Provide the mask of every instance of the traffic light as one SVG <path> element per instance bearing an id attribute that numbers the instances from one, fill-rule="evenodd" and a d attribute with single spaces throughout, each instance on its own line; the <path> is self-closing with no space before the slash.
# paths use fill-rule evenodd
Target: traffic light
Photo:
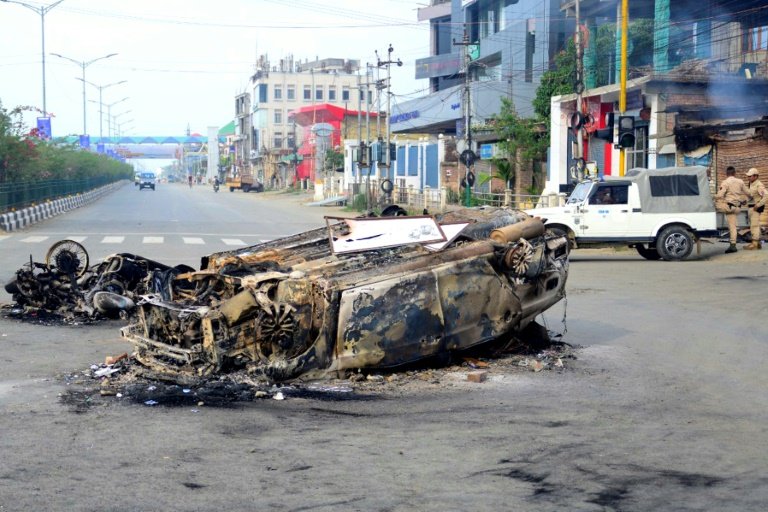
<path id="1" fill-rule="evenodd" d="M 390 162 L 392 162 L 396 161 L 397 155 L 397 147 L 395 143 L 390 143 L 389 148 L 389 158 Z"/>
<path id="2" fill-rule="evenodd" d="M 595 138 L 603 140 L 610 143 L 614 142 L 614 112 L 609 112 L 605 114 L 605 127 L 595 130 L 594 135 Z"/>
<path id="3" fill-rule="evenodd" d="M 630 116 L 619 116 L 619 123 L 618 146 L 622 148 L 633 148 L 635 144 L 634 121 L 634 117 Z"/>

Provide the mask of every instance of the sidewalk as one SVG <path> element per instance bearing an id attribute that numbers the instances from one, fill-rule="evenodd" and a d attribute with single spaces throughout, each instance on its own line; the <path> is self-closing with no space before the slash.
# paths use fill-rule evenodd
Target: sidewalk
<path id="1" fill-rule="evenodd" d="M 322 212 L 328 216 L 355 217 L 359 215 L 359 212 L 348 210 L 343 206 L 334 205 L 320 206 L 309 206 L 309 203 L 315 203 L 314 192 L 310 190 L 304 191 L 296 191 L 274 190 L 260 193 L 256 196 L 264 200 L 277 201 L 294 204 L 304 208 L 312 208 Z"/>

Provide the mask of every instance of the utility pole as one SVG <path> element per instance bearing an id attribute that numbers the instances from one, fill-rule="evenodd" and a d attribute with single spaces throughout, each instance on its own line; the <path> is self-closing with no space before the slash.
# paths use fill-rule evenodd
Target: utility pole
<path id="1" fill-rule="evenodd" d="M 358 70 L 357 76 L 358 92 L 358 128 L 357 126 L 358 134 L 358 156 L 356 164 L 357 164 L 356 180 L 358 184 L 361 183 L 361 170 L 362 166 L 360 165 L 362 161 L 362 90 L 362 84 L 359 67 Z"/>
<path id="2" fill-rule="evenodd" d="M 388 202 L 391 197 L 391 193 L 393 189 L 393 170 L 391 165 L 390 152 L 390 141 L 391 137 L 390 114 L 391 96 L 390 92 L 391 86 L 391 72 L 390 68 L 392 64 L 396 64 L 400 68 L 403 64 L 399 57 L 396 61 L 392 60 L 393 46 L 390 44 L 388 48 L 388 56 L 386 61 L 381 60 L 376 52 L 377 60 L 377 67 L 380 68 L 386 65 L 387 71 L 386 87 L 387 91 L 386 132 L 385 165 L 387 168 L 387 178 L 389 181 L 389 187 L 384 187 L 384 182 L 382 182 L 382 189 L 388 197 Z"/>
<path id="3" fill-rule="evenodd" d="M 465 175 L 464 179 L 465 191 L 465 206 L 469 207 L 471 203 L 471 189 L 474 183 L 474 175 L 470 169 L 474 163 L 475 155 L 471 148 L 472 147 L 471 130 L 471 105 L 470 86 L 471 82 L 470 65 L 471 61 L 469 35 L 465 24 L 464 35 L 461 42 L 453 41 L 454 46 L 464 46 L 464 67 L 465 79 L 463 95 L 464 119 L 464 136 L 466 148 L 461 154 L 460 159 L 465 165 Z"/>
<path id="4" fill-rule="evenodd" d="M 580 0 L 576 0 L 575 5 L 576 29 L 575 35 L 576 57 L 576 79 L 575 84 L 577 96 L 576 105 L 576 111 L 580 114 L 579 119 L 583 119 L 584 113 L 582 110 L 584 84 L 583 75 L 583 51 L 581 34 L 580 5 Z M 575 135 L 577 139 L 577 154 L 573 156 L 576 162 L 585 162 L 584 152 L 583 123 L 580 121 L 575 130 Z M 583 176 L 583 168 L 579 169 L 580 166 L 577 163 L 577 171 L 578 179 L 581 180 Z"/>

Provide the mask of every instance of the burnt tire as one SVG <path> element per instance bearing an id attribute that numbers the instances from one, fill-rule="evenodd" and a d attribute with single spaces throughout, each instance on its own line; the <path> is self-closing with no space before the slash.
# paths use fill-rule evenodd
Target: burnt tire
<path id="1" fill-rule="evenodd" d="M 634 246 L 639 255 L 645 259 L 652 261 L 656 261 L 661 259 L 661 256 L 658 251 L 656 247 L 651 244 L 638 244 Z"/>
<path id="2" fill-rule="evenodd" d="M 656 248 L 661 258 L 667 261 L 678 261 L 687 258 L 691 253 L 693 249 L 694 241 L 692 234 L 683 226 L 670 226 L 663 229 L 657 239 Z"/>

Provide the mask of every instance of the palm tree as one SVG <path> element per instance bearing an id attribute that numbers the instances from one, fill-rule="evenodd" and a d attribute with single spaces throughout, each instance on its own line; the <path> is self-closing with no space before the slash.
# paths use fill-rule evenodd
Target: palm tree
<path id="1" fill-rule="evenodd" d="M 506 158 L 496 158 L 491 161 L 496 170 L 492 173 L 484 177 L 479 185 L 483 185 L 494 178 L 503 181 L 506 189 L 510 189 L 515 178 L 515 172 L 512 163 Z"/>

